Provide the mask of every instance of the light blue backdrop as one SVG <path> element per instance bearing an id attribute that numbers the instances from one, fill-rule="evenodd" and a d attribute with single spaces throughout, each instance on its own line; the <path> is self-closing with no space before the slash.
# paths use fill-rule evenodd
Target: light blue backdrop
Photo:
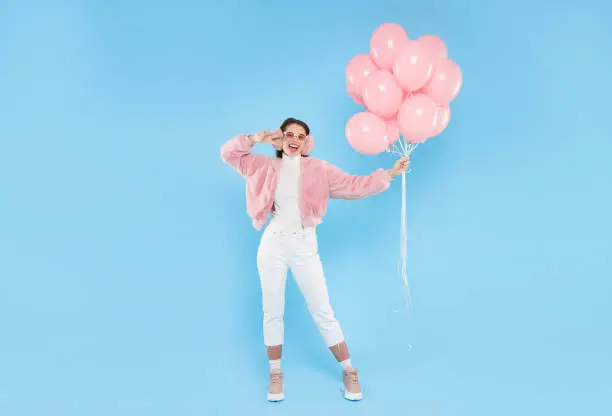
<path id="1" fill-rule="evenodd" d="M 612 95 L 612 7 L 607 1 L 327 1 L 76 1 L 4 0 L 0 5 L 0 411 L 4 415 L 346 415 L 608 415 L 612 413 L 612 306 L 612 168 L 609 100 Z M 334 306 L 348 338 L 355 365 L 360 369 L 367 400 L 355 405 L 340 398 L 338 367 L 325 349 L 294 282 L 289 281 L 285 367 L 288 399 L 279 406 L 265 403 L 267 364 L 261 338 L 259 290 L 254 258 L 259 238 L 245 212 L 243 180 L 219 159 L 219 146 L 234 134 L 276 127 L 284 117 L 295 116 L 310 122 L 317 142 L 315 154 L 355 174 L 392 164 L 391 155 L 368 157 L 352 151 L 343 136 L 345 122 L 359 109 L 344 92 L 344 66 L 354 54 L 366 52 L 372 29 L 389 20 L 403 25 L 410 35 L 439 34 L 464 72 L 463 90 L 453 105 L 448 131 L 416 150 L 408 185 L 409 275 L 413 292 L 413 314 L 392 312 L 402 305 L 401 283 L 396 273 L 399 238 L 400 181 L 387 192 L 369 200 L 332 202 L 320 232 L 320 244 Z"/>

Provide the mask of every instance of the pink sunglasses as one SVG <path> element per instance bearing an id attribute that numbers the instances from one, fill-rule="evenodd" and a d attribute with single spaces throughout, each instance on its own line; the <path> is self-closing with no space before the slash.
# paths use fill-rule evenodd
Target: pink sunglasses
<path id="1" fill-rule="evenodd" d="M 305 134 L 297 134 L 287 131 L 289 132 L 284 132 L 285 137 L 289 138 L 287 139 L 292 139 L 296 138 L 301 141 L 305 140 L 306 136 Z"/>

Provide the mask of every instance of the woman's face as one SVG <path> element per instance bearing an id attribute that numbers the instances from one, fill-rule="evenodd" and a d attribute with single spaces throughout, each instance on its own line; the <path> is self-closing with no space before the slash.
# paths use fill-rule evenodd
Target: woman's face
<path id="1" fill-rule="evenodd" d="M 301 155 L 303 147 L 305 143 L 307 137 L 306 132 L 304 128 L 298 124 L 291 124 L 285 128 L 282 149 L 285 154 L 292 156 Z"/>

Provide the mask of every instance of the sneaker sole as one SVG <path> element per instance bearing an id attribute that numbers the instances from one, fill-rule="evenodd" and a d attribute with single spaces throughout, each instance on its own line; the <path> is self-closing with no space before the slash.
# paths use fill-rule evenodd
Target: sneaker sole
<path id="1" fill-rule="evenodd" d="M 351 401 L 361 401 L 363 398 L 363 393 L 351 393 L 347 391 L 344 385 L 344 383 L 341 383 L 341 390 L 343 393 L 345 399 Z"/>
<path id="2" fill-rule="evenodd" d="M 285 397 L 284 393 L 280 393 L 276 394 L 268 393 L 267 396 L 267 400 L 270 402 L 279 402 L 284 400 L 285 398 Z"/>

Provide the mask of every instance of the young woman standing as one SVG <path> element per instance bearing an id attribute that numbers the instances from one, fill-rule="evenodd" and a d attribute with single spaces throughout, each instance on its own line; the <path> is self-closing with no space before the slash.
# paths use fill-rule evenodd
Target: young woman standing
<path id="1" fill-rule="evenodd" d="M 360 199 L 382 192 L 388 188 L 392 178 L 408 170 L 409 158 L 398 159 L 390 170 L 379 169 L 367 176 L 350 175 L 324 161 L 308 157 L 314 144 L 308 124 L 291 117 L 282 123 L 281 128 L 273 132 L 265 131 L 251 135 L 239 135 L 223 145 L 221 149 L 221 158 L 246 178 L 247 210 L 256 229 L 262 229 L 271 212 L 272 218 L 262 235 L 257 257 L 257 263 L 262 291 L 264 341 L 270 365 L 269 401 L 280 401 L 285 399 L 281 366 L 282 347 L 284 340 L 284 312 L 286 277 L 290 268 L 305 299 L 309 310 L 325 342 L 343 369 L 342 386 L 345 398 L 349 400 L 361 400 L 363 396 L 357 370 L 353 367 L 345 339 L 330 303 L 326 282 L 317 246 L 316 226 L 321 223 L 326 210 L 329 198 L 348 199 Z M 271 143 L 276 150 L 276 157 L 252 154 L 251 149 L 256 143 Z"/>

